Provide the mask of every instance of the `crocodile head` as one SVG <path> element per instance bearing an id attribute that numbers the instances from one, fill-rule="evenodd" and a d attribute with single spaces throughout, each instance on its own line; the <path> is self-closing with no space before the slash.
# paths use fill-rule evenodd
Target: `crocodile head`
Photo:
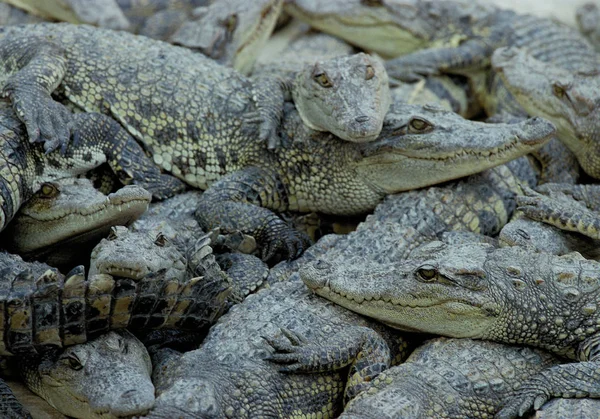
<path id="1" fill-rule="evenodd" d="M 304 123 L 314 130 L 331 132 L 344 140 L 354 142 L 367 142 L 375 140 L 381 131 L 385 116 L 390 106 L 391 98 L 387 73 L 381 61 L 364 53 L 337 57 L 307 65 L 299 72 L 294 81 L 293 98 L 297 109 Z"/>
<path id="2" fill-rule="evenodd" d="M 175 245 L 162 234 L 152 237 L 144 232 L 132 232 L 122 225 L 112 228 L 107 238 L 101 240 L 99 244 L 94 248 L 91 255 L 89 277 L 99 274 L 106 274 L 117 277 L 138 280 L 150 274 L 164 270 L 164 276 L 166 280 L 176 280 L 183 283 L 186 273 L 186 259 L 177 249 Z"/>
<path id="3" fill-rule="evenodd" d="M 143 344 L 128 331 L 111 331 L 90 342 L 73 346 L 63 350 L 48 352 L 37 358 L 24 357 L 20 362 L 24 379 L 29 388 L 42 397 L 63 414 L 75 417 L 98 418 L 112 418 L 136 415 L 142 415 L 151 409 L 154 403 L 154 387 L 151 380 L 152 365 L 147 351 Z"/>
<path id="4" fill-rule="evenodd" d="M 461 21 L 461 17 L 473 19 L 484 6 L 466 3 L 457 5 L 457 2 L 412 0 L 286 0 L 284 8 L 291 15 L 323 31 L 337 36 L 368 51 L 373 51 L 387 58 L 395 57 L 413 52 L 428 47 L 434 39 L 446 38 L 449 43 L 459 44 L 461 38 L 456 23 Z"/>
<path id="5" fill-rule="evenodd" d="M 395 103 L 388 113 L 379 139 L 373 142 L 360 144 L 360 157 L 354 163 L 354 172 L 374 189 L 387 194 L 418 188 L 469 175 L 502 164 L 539 148 L 550 139 L 555 132 L 553 125 L 542 118 L 534 118 L 514 124 L 491 124 L 467 120 L 454 113 L 432 106 L 422 106 Z"/>
<path id="6" fill-rule="evenodd" d="M 532 57 L 525 50 L 514 48 L 500 48 L 492 55 L 492 65 L 510 92 L 524 109 L 530 114 L 546 118 L 556 125 L 559 138 L 576 156 L 581 166 L 591 177 L 600 178 L 600 99 L 600 73 L 590 74 L 578 74 L 571 71 L 551 66 Z"/>
<path id="7" fill-rule="evenodd" d="M 59 182 L 48 182 L 43 184 L 31 199 L 24 204 L 3 233 L 3 242 L 9 250 L 38 259 L 42 258 L 54 265 L 68 265 L 76 258 L 93 247 L 114 225 L 128 225 L 141 216 L 148 207 L 151 199 L 150 193 L 138 186 L 126 186 L 107 196 L 96 190 L 88 179 L 64 179 Z"/>
<path id="8" fill-rule="evenodd" d="M 490 244 L 472 243 L 450 245 L 440 242 L 432 242 L 413 251 L 408 259 L 399 264 L 378 265 L 373 262 L 347 261 L 342 265 L 318 261 L 300 270 L 300 275 L 307 286 L 318 294 L 353 311 L 375 318 L 393 327 L 408 331 L 430 333 L 459 338 L 478 338 L 508 343 L 521 343 L 544 347 L 570 357 L 574 356 L 570 343 L 591 334 L 596 333 L 596 329 L 577 329 L 583 316 L 596 316 L 595 300 L 591 297 L 597 288 L 598 262 L 585 260 L 578 252 L 558 257 L 518 247 L 496 248 Z M 567 321 L 563 318 L 567 312 L 574 321 Z"/>
<path id="9" fill-rule="evenodd" d="M 184 23 L 181 27 L 170 39 L 173 43 L 197 50 L 210 57 L 224 64 L 232 66 L 239 71 L 245 74 L 250 73 L 255 60 L 260 50 L 266 42 L 274 28 L 282 8 L 283 0 L 228 0 L 214 2 L 208 7 L 199 7 L 193 12 L 198 19 Z"/>

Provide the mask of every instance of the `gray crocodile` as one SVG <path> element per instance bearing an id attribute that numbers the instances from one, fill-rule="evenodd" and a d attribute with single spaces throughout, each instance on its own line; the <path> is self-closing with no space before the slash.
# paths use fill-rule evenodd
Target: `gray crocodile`
<path id="1" fill-rule="evenodd" d="M 0 24 L 4 26 L 5 25 L 27 24 L 32 23 L 40 23 L 45 21 L 43 18 L 33 15 L 22 10 L 9 4 L 4 3 L 0 3 Z"/>
<path id="2" fill-rule="evenodd" d="M 71 115 L 50 97 L 51 93 L 62 95 L 65 102 L 89 112 L 102 112 L 112 116 L 146 147 L 158 165 L 194 186 L 205 185 L 216 177 L 221 166 L 208 160 L 206 149 L 196 147 L 185 154 L 177 147 L 184 143 L 218 143 L 217 139 L 224 136 L 228 139 L 250 137 L 269 141 L 270 148 L 277 145 L 277 129 L 281 116 L 281 106 L 288 90 L 287 83 L 267 75 L 257 78 L 255 83 L 230 68 L 224 67 L 202 55 L 158 41 L 126 33 L 69 24 L 41 24 L 24 27 L 16 26 L 6 27 L 0 40 L 0 54 L 3 58 L 3 94 L 9 97 L 19 116 L 25 122 L 31 142 L 43 140 L 50 149 L 67 146 Z M 319 107 L 322 102 L 308 100 L 313 92 L 336 95 L 339 89 L 329 89 L 320 84 L 317 72 L 312 79 L 312 68 L 306 68 L 309 79 L 314 81 L 293 94 L 298 107 Z M 365 64 L 364 70 L 355 75 L 364 81 L 365 94 L 378 94 L 377 73 L 369 83 L 370 72 Z M 145 62 L 144 68 L 138 68 L 139 62 Z M 301 79 L 304 74 L 301 70 L 296 77 Z M 331 125 L 336 126 L 337 121 L 332 118 Z M 198 161 L 198 152 L 205 156 Z"/>
<path id="3" fill-rule="evenodd" d="M 400 353 L 407 349 L 406 342 L 386 328 L 323 300 L 309 292 L 298 279 L 261 290 L 234 307 L 213 326 L 199 349 L 181 354 L 170 350 L 159 352 L 152 358 L 155 366 L 153 377 L 157 393 L 156 405 L 148 417 L 155 418 L 187 417 L 238 418 L 269 417 L 302 417 L 319 415 L 324 418 L 336 417 L 341 411 L 345 388 L 359 388 L 369 378 L 388 366 L 393 359 L 400 361 Z M 321 361 L 319 356 L 326 347 L 338 347 L 346 355 L 335 370 L 320 368 Z M 295 371 L 295 359 L 312 363 L 303 370 L 314 374 L 292 374 L 279 371 Z M 294 352 L 295 345 L 304 338 L 319 343 L 306 351 Z M 345 377 L 350 377 L 348 385 Z"/>
<path id="4" fill-rule="evenodd" d="M 496 418 L 510 418 L 523 415 L 532 408 L 538 409 L 551 397 L 600 397 L 597 358 L 598 327 L 597 323 L 597 271 L 600 267 L 599 262 L 586 260 L 576 253 L 563 256 L 532 252 L 518 247 L 495 248 L 487 244 L 473 243 L 449 246 L 440 242 L 433 242 L 414 251 L 404 263 L 375 266 L 371 264 L 336 264 L 319 261 L 302 269 L 300 275 L 308 287 L 320 295 L 354 311 L 373 317 L 399 329 L 439 334 L 452 337 L 485 339 L 510 344 L 530 345 L 579 362 L 562 365 L 545 370 L 529 379 L 506 403 Z"/>
<path id="5" fill-rule="evenodd" d="M 576 18 L 578 26 L 580 30 L 596 48 L 600 53 L 600 8 L 597 3 L 589 2 L 579 6 L 576 11 Z"/>
<path id="6" fill-rule="evenodd" d="M 458 178 L 495 165 L 499 158 L 507 162 L 516 156 L 514 145 L 503 145 L 505 134 L 516 140 L 519 148 L 525 150 L 520 144 L 529 134 L 522 132 L 512 136 L 515 128 L 530 126 L 538 131 L 545 127 L 547 136 L 537 141 L 546 142 L 552 134 L 549 126 L 539 121 L 524 122 L 514 125 L 488 124 L 466 120 L 453 113 L 429 106 L 424 107 L 395 103 L 387 115 L 383 130 L 378 140 L 370 143 L 355 144 L 343 143 L 332 137 L 314 137 L 316 133 L 301 125 L 297 115 L 291 114 L 286 115 L 286 131 L 281 132 L 284 145 L 274 152 L 278 159 L 270 160 L 270 166 L 257 162 L 255 166 L 224 176 L 203 194 L 196 214 L 204 229 L 209 230 L 220 226 L 223 232 L 240 231 L 254 236 L 262 249 L 263 260 L 271 260 L 278 251 L 293 258 L 302 252 L 305 239 L 301 238 L 266 207 L 278 211 L 312 211 L 342 215 L 355 215 L 371 211 L 386 195 L 433 184 L 446 180 Z M 525 147 L 530 150 L 538 148 L 541 144 Z M 508 154 L 512 156 L 505 160 L 500 156 Z M 267 208 L 256 208 L 256 204 Z"/>
<path id="7" fill-rule="evenodd" d="M 592 45 L 576 30 L 552 20 L 501 9 L 491 5 L 464 1 L 396 0 L 392 2 L 370 1 L 288 0 L 284 8 L 291 14 L 326 32 L 331 33 L 369 50 L 381 53 L 387 57 L 398 57 L 385 64 L 390 77 L 405 80 L 412 80 L 427 75 L 445 73 L 462 74 L 472 78 L 480 101 L 488 113 L 492 115 L 500 111 L 518 114 L 519 110 L 497 79 L 488 75 L 490 58 L 495 49 L 504 46 L 529 47 L 536 58 L 573 71 L 597 68 L 600 62 Z"/>
<path id="8" fill-rule="evenodd" d="M 244 74 L 249 74 L 260 51 L 265 45 L 275 26 L 282 10 L 283 0 L 260 0 L 256 1 L 236 0 L 218 0 L 213 2 L 207 7 L 194 9 L 194 18 L 185 22 L 168 38 L 169 42 L 197 50 L 225 65 L 231 66 Z"/>
<path id="9" fill-rule="evenodd" d="M 89 179 L 68 178 L 57 182 L 44 182 L 40 188 L 20 209 L 1 235 L 2 247 L 14 253 L 18 253 L 27 260 L 35 259 L 46 262 L 55 267 L 72 267 L 88 257 L 91 250 L 101 238 L 106 236 L 112 226 L 120 225 L 127 226 L 142 215 L 146 211 L 152 195 L 137 185 L 126 186 L 107 196 L 96 190 Z"/>
<path id="10" fill-rule="evenodd" d="M 42 37 L 50 30 L 72 49 L 69 61 L 51 53 L 38 55 L 46 70 L 54 68 L 49 62 L 56 62 L 57 75 L 64 75 L 58 90 L 71 97 L 69 101 L 89 109 L 99 109 L 113 114 L 132 134 L 142 141 L 158 165 L 193 186 L 204 189 L 215 182 L 213 187 L 203 195 L 207 203 L 199 212 L 203 224 L 206 231 L 221 225 L 225 232 L 238 231 L 256 236 L 268 260 L 276 251 L 293 258 L 306 246 L 307 240 L 289 229 L 271 210 L 315 211 L 340 214 L 355 214 L 371 210 L 386 194 L 423 186 L 473 173 L 509 160 L 541 146 L 554 130 L 546 121 L 534 120 L 514 125 L 489 125 L 465 120 L 453 114 L 429 108 L 398 105 L 386 120 L 387 128 L 375 142 L 361 144 L 347 144 L 331 136 L 315 133 L 301 124 L 297 113 L 288 106 L 280 134 L 284 143 L 277 150 L 269 151 L 258 140 L 260 127 L 243 123 L 251 112 L 260 110 L 254 101 L 250 81 L 230 70 L 186 50 L 128 34 L 63 24 L 54 26 L 38 25 L 27 28 L 27 41 L 22 38 L 23 28 L 6 27 L 0 43 L 19 44 Z M 204 91 L 194 95 L 191 86 L 193 77 L 188 68 L 212 68 L 202 73 L 206 83 L 217 83 L 220 89 L 231 89 L 227 96 L 228 112 L 215 112 L 223 106 L 223 96 L 212 91 L 207 100 L 202 100 Z M 37 61 L 10 77 L 9 90 L 18 109 L 30 101 L 32 89 L 19 93 L 18 81 L 35 77 Z M 140 88 L 142 80 L 167 70 L 177 75 L 178 85 L 156 83 Z M 28 110 L 62 107 L 48 96 L 52 86 L 43 94 L 38 91 L 37 105 Z M 92 73 L 97 79 L 98 96 L 86 94 L 82 81 Z M 146 101 L 160 102 L 149 107 L 163 109 L 164 116 L 146 118 Z M 95 55 L 94 66 L 80 62 L 91 51 L 106 52 L 110 60 Z M 134 57 L 147 58 L 150 64 L 141 71 L 129 64 Z M 127 56 L 117 63 L 114 45 L 122 46 Z M 206 125 L 208 114 L 224 119 Z M 217 82 L 214 77 L 229 77 L 227 83 Z M 50 44 L 46 41 L 35 45 L 38 49 Z M 94 44 L 93 48 L 86 48 L 84 39 Z M 21 93 L 25 94 L 26 102 L 20 102 Z M 469 138 L 468 145 L 458 139 Z M 224 134 L 228 141 L 219 144 Z M 101 71 L 110 62 L 110 69 Z"/>
<path id="11" fill-rule="evenodd" d="M 492 342 L 463 339 L 438 338 L 426 342 L 414 351 L 403 364 L 391 368 L 383 372 L 370 382 L 368 387 L 347 404 L 340 418 L 348 419 L 437 418 L 491 418 L 499 409 L 505 399 L 518 390 L 519 386 L 541 370 L 557 365 L 558 359 L 541 350 L 505 345 Z"/>
<path id="12" fill-rule="evenodd" d="M 579 399 L 553 399 L 543 405 L 540 410 L 537 411 L 534 419 L 584 419 L 598 417 L 600 414 L 600 400 L 588 398 L 581 398 Z"/>
<path id="13" fill-rule="evenodd" d="M 151 380 L 152 367 L 149 354 L 143 344 L 129 332 L 125 331 L 111 331 L 91 341 L 64 349 L 49 351 L 36 356 L 26 356 L 18 358 L 21 376 L 29 388 L 62 413 L 75 418 L 110 418 L 144 414 L 151 409 L 154 403 L 154 387 Z"/>
<path id="14" fill-rule="evenodd" d="M 568 68 L 561 68 L 538 59 L 526 50 L 514 48 L 502 48 L 495 52 L 492 58 L 492 66 L 506 87 L 515 99 L 529 114 L 546 117 L 556 124 L 559 138 L 575 155 L 584 171 L 595 178 L 600 178 L 600 141 L 598 117 L 600 110 L 598 103 L 600 99 L 600 66 L 593 70 L 576 72 Z"/>

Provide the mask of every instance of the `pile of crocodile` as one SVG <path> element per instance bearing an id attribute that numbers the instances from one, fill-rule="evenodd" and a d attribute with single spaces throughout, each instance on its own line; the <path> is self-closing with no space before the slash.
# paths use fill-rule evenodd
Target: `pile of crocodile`
<path id="1" fill-rule="evenodd" d="M 11 389 L 19 380 L 62 415 L 80 418 L 137 417 L 160 418 L 516 418 L 600 417 L 600 119 L 600 6 L 590 3 L 572 12 L 578 28 L 547 18 L 462 0 L 99 0 L 7 0 L 0 4 L 0 352 L 0 416 L 10 418 L 45 417 L 27 394 Z"/>

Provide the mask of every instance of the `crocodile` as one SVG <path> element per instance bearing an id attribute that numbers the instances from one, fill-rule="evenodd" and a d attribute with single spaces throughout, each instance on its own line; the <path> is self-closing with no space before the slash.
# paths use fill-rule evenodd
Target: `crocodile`
<path id="1" fill-rule="evenodd" d="M 532 408 L 539 409 L 544 402 L 553 397 L 600 397 L 597 352 L 598 333 L 597 310 L 597 271 L 600 267 L 599 262 L 586 260 L 577 253 L 560 256 L 538 253 L 519 247 L 495 248 L 487 244 L 473 243 L 449 246 L 441 242 L 432 242 L 414 251 L 405 262 L 376 266 L 364 263 L 332 263 L 321 260 L 301 268 L 300 275 L 309 288 L 318 294 L 353 311 L 373 317 L 399 329 L 438 334 L 451 337 L 490 340 L 503 343 L 534 346 L 578 362 L 551 367 L 533 376 L 508 399 L 496 418 L 510 418 L 523 415 Z"/>
<path id="2" fill-rule="evenodd" d="M 589 2 L 579 6 L 576 11 L 576 16 L 577 24 L 580 30 L 595 47 L 600 53 L 600 8 L 596 3 Z"/>
<path id="3" fill-rule="evenodd" d="M 25 24 L 36 23 L 40 23 L 45 21 L 43 18 L 33 15 L 22 10 L 9 4 L 4 3 L 0 3 L 0 25 L 4 26 L 7 25 Z"/>
<path id="4" fill-rule="evenodd" d="M 299 118 L 295 115 L 296 124 L 291 124 L 292 115 L 286 115 L 289 132 L 281 131 L 284 146 L 274 152 L 279 159 L 269 161 L 277 166 L 259 164 L 228 175 L 216 182 L 203 194 L 196 214 L 204 230 L 220 227 L 223 232 L 240 231 L 254 236 L 260 245 L 264 260 L 272 260 L 278 252 L 292 259 L 303 251 L 305 240 L 292 230 L 267 208 L 282 211 L 317 212 L 342 215 L 355 215 L 371 211 L 386 195 L 429 185 L 471 174 L 496 165 L 503 154 L 512 154 L 505 161 L 518 157 L 513 145 L 506 147 L 506 135 L 515 140 L 524 154 L 539 147 L 553 135 L 552 127 L 541 120 L 531 120 L 513 125 L 493 124 L 466 120 L 455 114 L 432 106 L 419 106 L 395 103 L 387 115 L 383 130 L 378 140 L 369 143 L 353 144 L 322 136 L 314 142 L 315 132 L 300 124 Z M 536 129 L 537 145 L 523 147 L 524 137 L 533 137 L 525 132 L 510 134 L 520 127 L 529 130 L 528 126 Z M 252 204 L 260 204 L 263 208 L 257 208 Z"/>
<path id="5" fill-rule="evenodd" d="M 184 22 L 174 34 L 170 36 L 168 40 L 173 43 L 197 50 L 221 63 L 232 67 L 244 74 L 249 74 L 258 55 L 259 51 L 263 48 L 274 29 L 283 7 L 283 0 L 255 0 L 250 2 L 245 0 L 218 0 L 213 2 L 207 7 L 194 9 L 194 19 Z"/>
<path id="6" fill-rule="evenodd" d="M 152 154 L 156 164 L 196 187 L 206 185 L 220 176 L 223 156 L 211 162 L 208 155 L 224 137 L 228 140 L 251 138 L 263 145 L 259 139 L 267 140 L 270 148 L 277 147 L 277 131 L 284 101 L 291 91 L 298 107 L 320 107 L 321 101 L 311 101 L 312 93 L 337 95 L 340 88 L 328 88 L 335 84 L 344 84 L 332 75 L 330 81 L 319 72 L 312 74 L 313 67 L 302 68 L 291 81 L 262 75 L 251 80 L 232 69 L 221 65 L 201 54 L 141 36 L 82 25 L 50 24 L 5 27 L 0 38 L 0 55 L 3 59 L 3 95 L 9 97 L 20 118 L 25 122 L 31 142 L 44 141 L 49 150 L 67 146 L 71 115 L 49 95 L 53 93 L 64 96 L 63 102 L 87 111 L 107 113 L 120 122 Z M 377 78 L 365 63 L 363 71 L 352 75 L 351 81 L 364 80 L 364 95 L 379 94 Z M 294 87 L 307 76 L 313 83 L 303 84 L 299 90 Z M 337 121 L 330 114 L 330 123 L 336 128 Z M 356 117 L 362 121 L 362 113 Z"/>
<path id="7" fill-rule="evenodd" d="M 381 373 L 371 382 L 366 390 L 358 394 L 345 408 L 340 418 L 349 419 L 435 418 L 490 418 L 502 406 L 502 402 L 512 394 L 522 383 L 541 370 L 557 365 L 560 361 L 555 357 L 541 350 L 507 345 L 486 341 L 462 339 L 437 338 L 426 342 L 414 351 L 403 364 L 391 368 Z"/>
<path id="8" fill-rule="evenodd" d="M 32 419 L 30 412 L 24 407 L 14 394 L 10 387 L 7 383 L 0 379 L 0 414 L 3 418 L 12 419 Z"/>
<path id="9" fill-rule="evenodd" d="M 600 178 L 600 132 L 598 120 L 600 113 L 600 65 L 596 70 L 575 72 L 571 69 L 562 68 L 537 59 L 526 50 L 515 48 L 502 48 L 493 53 L 492 64 L 494 69 L 517 102 L 530 114 L 545 117 L 556 125 L 559 138 L 575 155 L 583 170 L 592 177 Z"/>
<path id="10" fill-rule="evenodd" d="M 14 253 L 18 253 L 27 260 L 35 259 L 46 262 L 56 267 L 72 267 L 88 257 L 89 253 L 102 237 L 106 236 L 112 226 L 121 225 L 127 226 L 142 215 L 148 207 L 151 197 L 150 193 L 136 185 L 126 186 L 107 196 L 96 190 L 89 179 L 68 178 L 57 182 L 44 182 L 38 191 L 23 205 L 0 237 L 3 243 L 2 247 Z"/>
<path id="11" fill-rule="evenodd" d="M 408 345 L 401 336 L 383 326 L 323 300 L 309 292 L 300 280 L 280 283 L 249 296 L 241 303 L 233 307 L 212 327 L 200 348 L 183 354 L 170 350 L 160 351 L 153 355 L 154 372 L 153 376 L 157 397 L 155 405 L 148 418 L 196 417 L 226 418 L 281 417 L 336 417 L 341 411 L 345 388 L 358 388 L 370 377 L 388 366 L 393 360 L 399 362 Z M 319 370 L 320 357 L 304 358 L 310 351 L 294 353 L 293 347 L 299 340 L 310 339 L 325 347 L 336 346 L 347 355 L 334 370 Z M 313 364 L 303 370 L 314 374 L 290 374 L 279 370 L 294 371 L 294 357 Z M 320 354 L 319 346 L 310 348 Z"/>
<path id="12" fill-rule="evenodd" d="M 34 356 L 18 357 L 19 368 L 22 378 L 28 387 L 60 412 L 71 417 L 80 418 L 111 418 L 135 415 L 142 415 L 151 409 L 154 403 L 154 387 L 151 380 L 152 367 L 149 354 L 143 344 L 128 331 L 111 331 L 85 343 L 50 351 Z"/>
<path id="13" fill-rule="evenodd" d="M 468 76 L 472 81 L 479 100 L 490 116 L 502 111 L 517 115 L 523 111 L 516 105 L 497 78 L 489 74 L 490 58 L 495 49 L 504 46 L 531 47 L 531 52 L 537 58 L 572 71 L 598 68 L 600 61 L 592 45 L 575 29 L 550 19 L 521 14 L 479 2 L 420 0 L 369 1 L 355 0 L 288 0 L 284 6 L 287 12 L 326 32 L 342 37 L 352 43 L 382 54 L 388 58 L 396 57 L 385 64 L 391 79 L 411 80 L 434 74 L 460 74 Z"/>
<path id="14" fill-rule="evenodd" d="M 73 23 L 84 23 L 97 25 L 116 30 L 123 30 L 128 28 L 130 24 L 127 18 L 119 6 L 118 0 L 98 0 L 91 2 L 84 0 L 6 0 L 6 2 L 14 6 L 45 19 L 51 19 L 65 21 Z"/>
<path id="15" fill-rule="evenodd" d="M 542 406 L 533 419 L 583 419 L 597 417 L 600 415 L 600 400 L 588 398 L 583 398 L 579 399 L 553 399 L 546 403 Z"/>

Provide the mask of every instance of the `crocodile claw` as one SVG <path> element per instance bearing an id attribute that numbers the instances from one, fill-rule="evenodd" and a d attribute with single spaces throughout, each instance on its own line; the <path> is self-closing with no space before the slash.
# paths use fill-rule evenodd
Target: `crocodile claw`
<path id="1" fill-rule="evenodd" d="M 292 228 L 282 221 L 279 223 L 269 225 L 266 232 L 258 238 L 262 245 L 261 259 L 266 262 L 282 257 L 288 260 L 293 260 L 297 258 L 312 244 L 310 239 L 307 235 Z"/>
<path id="2" fill-rule="evenodd" d="M 24 123 L 31 143 L 43 142 L 45 152 L 49 153 L 59 148 L 63 154 L 66 152 L 74 125 L 73 122 L 72 113 L 63 105 L 50 98 L 36 98 L 36 102 L 35 106 L 28 106 L 28 101 L 19 99 L 19 95 L 12 96 L 14 109 L 19 117 Z"/>
<path id="3" fill-rule="evenodd" d="M 307 339 L 301 335 L 283 327 L 279 329 L 285 337 L 279 339 L 262 336 L 262 338 L 276 351 L 263 359 L 278 364 L 284 364 L 278 369 L 282 372 L 309 372 L 314 369 L 310 367 L 313 363 L 311 354 L 314 353 Z"/>
<path id="4" fill-rule="evenodd" d="M 540 388 L 525 389 L 521 388 L 514 396 L 512 396 L 500 411 L 495 415 L 495 419 L 510 419 L 524 416 L 532 409 L 538 410 L 549 399 L 549 395 Z"/>

